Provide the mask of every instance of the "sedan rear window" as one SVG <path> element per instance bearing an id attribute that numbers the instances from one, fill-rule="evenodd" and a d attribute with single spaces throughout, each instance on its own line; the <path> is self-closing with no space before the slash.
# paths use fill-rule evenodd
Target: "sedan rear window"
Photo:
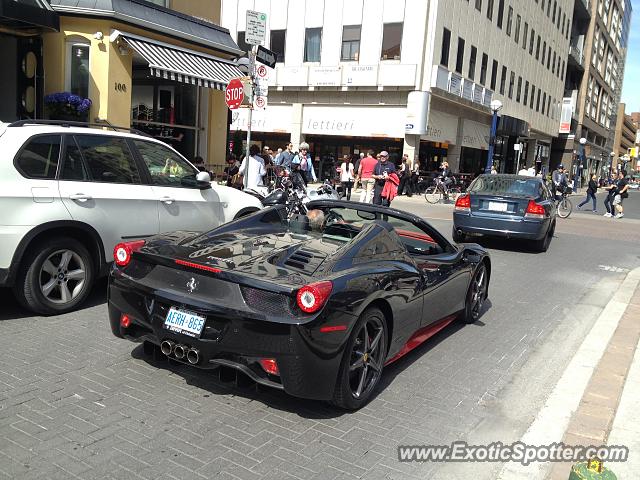
<path id="1" fill-rule="evenodd" d="M 59 159 L 61 139 L 60 135 L 40 135 L 30 139 L 26 145 L 21 151 L 18 156 L 15 164 L 19 171 L 27 178 L 42 179 L 55 179 Z"/>
<path id="2" fill-rule="evenodd" d="M 471 184 L 468 190 L 471 193 L 483 194 L 502 195 L 532 196 L 536 197 L 540 195 L 541 189 L 540 181 L 536 179 L 526 179 L 511 177 L 505 177 L 493 175 L 489 175 L 479 177 Z"/>

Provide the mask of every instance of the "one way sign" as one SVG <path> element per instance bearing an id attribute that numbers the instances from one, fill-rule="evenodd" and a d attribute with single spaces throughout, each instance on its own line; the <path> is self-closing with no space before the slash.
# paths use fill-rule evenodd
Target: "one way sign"
<path id="1" fill-rule="evenodd" d="M 275 53 L 260 45 L 259 44 L 256 56 L 256 60 L 271 68 L 275 68 L 276 64 L 276 55 Z"/>

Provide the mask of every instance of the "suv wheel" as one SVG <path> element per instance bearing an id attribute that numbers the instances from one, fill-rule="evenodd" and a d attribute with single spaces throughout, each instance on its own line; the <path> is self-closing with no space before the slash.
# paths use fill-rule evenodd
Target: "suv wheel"
<path id="1" fill-rule="evenodd" d="M 94 279 L 94 268 L 91 257 L 87 249 L 78 241 L 72 238 L 64 237 L 59 237 L 50 241 L 33 246 L 23 260 L 14 289 L 15 294 L 19 301 L 25 308 L 41 314 L 61 314 L 72 310 L 84 301 L 90 292 Z"/>

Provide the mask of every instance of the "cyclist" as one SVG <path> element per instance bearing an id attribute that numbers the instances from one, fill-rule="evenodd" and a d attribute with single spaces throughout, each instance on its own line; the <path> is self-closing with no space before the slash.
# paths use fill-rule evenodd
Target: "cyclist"
<path id="1" fill-rule="evenodd" d="M 562 163 L 557 168 L 557 169 L 553 171 L 552 176 L 553 190 L 554 198 L 559 201 L 559 198 L 557 194 L 558 192 L 563 193 L 567 190 L 568 184 L 567 174 Z"/>
<path id="2" fill-rule="evenodd" d="M 443 192 L 446 198 L 449 192 L 448 186 L 454 183 L 453 177 L 447 161 L 443 161 L 440 167 L 442 170 L 442 174 L 438 177 L 442 180 Z"/>

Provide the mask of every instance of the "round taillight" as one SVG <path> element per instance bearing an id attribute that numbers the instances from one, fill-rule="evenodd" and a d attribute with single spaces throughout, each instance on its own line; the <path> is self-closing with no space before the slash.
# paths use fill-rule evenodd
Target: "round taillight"
<path id="1" fill-rule="evenodd" d="M 319 310 L 326 302 L 331 293 L 333 285 L 331 281 L 324 281 L 304 286 L 297 292 L 297 303 L 299 308 L 306 313 L 313 313 Z"/>
<path id="2" fill-rule="evenodd" d="M 113 254 L 116 265 L 122 267 L 127 266 L 130 262 L 133 252 L 138 250 L 145 245 L 145 240 L 139 240 L 132 242 L 120 243 L 115 246 Z"/>
<path id="3" fill-rule="evenodd" d="M 114 251 L 114 260 L 117 266 L 126 266 L 130 262 L 131 256 L 131 249 L 126 243 L 122 243 L 115 246 Z"/>

